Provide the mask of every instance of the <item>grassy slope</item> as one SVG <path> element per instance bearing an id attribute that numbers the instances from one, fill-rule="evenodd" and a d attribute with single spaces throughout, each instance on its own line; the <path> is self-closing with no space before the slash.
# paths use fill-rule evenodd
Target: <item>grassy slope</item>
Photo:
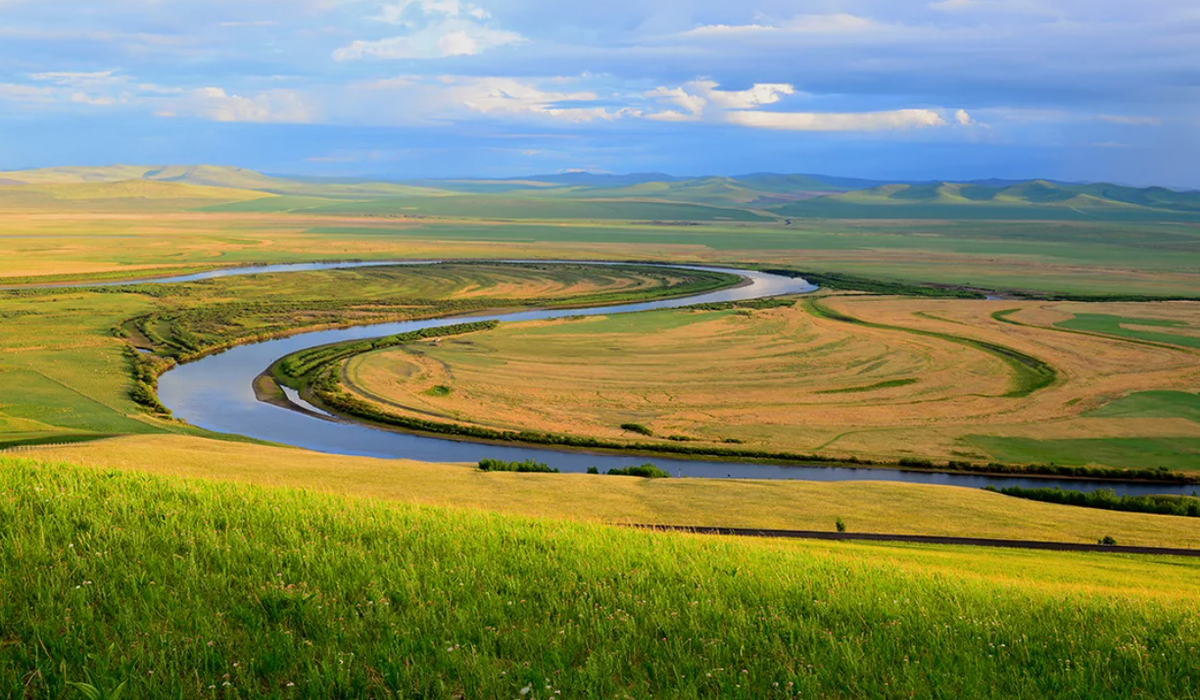
<path id="1" fill-rule="evenodd" d="M 327 455 L 299 450 L 177 436 L 133 436 L 84 445 L 30 451 L 36 457 L 170 475 L 319 489 L 330 492 L 425 504 L 473 507 L 519 515 L 621 522 L 833 530 L 835 519 L 842 517 L 852 531 L 987 537 L 1092 543 L 1108 533 L 1123 544 L 1200 547 L 1200 528 L 1186 518 L 1109 512 L 1024 501 L 973 489 L 877 482 L 739 481 L 688 479 L 654 481 L 582 475 L 525 475 L 481 472 L 465 466 Z"/>
<path id="2" fill-rule="evenodd" d="M 118 473 L 7 462 L 0 469 L 0 614 L 7 638 L 0 650 L 0 691 L 8 696 L 69 698 L 65 682 L 88 678 L 105 689 L 127 681 L 130 697 L 531 697 L 907 698 L 912 696 L 989 698 L 1178 697 L 1200 683 L 1197 563 L 1169 559 L 832 544 L 738 541 L 647 533 L 436 509 L 388 506 L 277 490 L 185 482 Z"/>
<path id="3" fill-rule="evenodd" d="M 266 193 L 251 190 L 142 180 L 138 179 L 113 182 L 95 182 L 38 184 L 0 187 L 0 209 L 26 210 L 53 209 L 80 210 L 95 210 L 180 211 L 219 203 L 240 202 L 274 198 Z"/>

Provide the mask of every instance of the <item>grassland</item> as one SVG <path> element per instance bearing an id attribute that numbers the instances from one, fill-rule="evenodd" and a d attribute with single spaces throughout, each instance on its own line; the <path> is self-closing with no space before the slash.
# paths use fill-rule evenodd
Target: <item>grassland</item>
<path id="1" fill-rule="evenodd" d="M 1181 560 L 941 548 L 742 541 L 647 533 L 426 507 L 397 506 L 286 491 L 7 461 L 0 469 L 0 516 L 5 546 L 0 549 L 0 614 L 7 641 L 0 649 L 0 677 L 5 695 L 36 698 L 70 697 L 70 681 L 88 681 L 106 690 L 125 682 L 130 697 L 723 697 L 973 697 L 977 698 L 1182 697 L 1200 682 L 1196 563 Z"/>
<path id="2" fill-rule="evenodd" d="M 125 689 L 125 698 L 643 698 L 962 698 L 1196 697 L 1200 681 L 1200 565 L 1191 560 L 941 547 L 716 539 L 613 528 L 611 522 L 729 526 L 876 532 L 1176 547 L 1200 547 L 1194 519 L 1071 507 L 958 488 L 901 484 L 628 479 L 580 475 L 483 473 L 471 467 L 326 455 L 213 437 L 157 414 L 143 387 L 161 367 L 236 343 L 305 330 L 476 310 L 626 301 L 711 288 L 728 280 L 653 269 L 454 264 L 221 279 L 183 285 L 0 291 L 0 448 L 18 447 L 0 458 L 0 697 L 82 698 L 72 681 Z M 795 306 L 705 309 L 524 324 L 355 357 L 339 367 L 347 383 L 384 410 L 470 425 L 512 427 L 678 445 L 783 449 L 850 457 L 1039 461 L 1190 468 L 1200 463 L 1199 304 L 919 299 L 847 294 Z M 1188 193 L 1054 184 L 883 186 L 798 176 L 588 185 L 581 177 L 532 184 L 300 182 L 232 168 L 119 166 L 0 174 L 0 285 L 136 278 L 235 265 L 333 260 L 530 258 L 674 261 L 772 266 L 891 282 L 1074 295 L 1196 296 L 1200 285 L 1200 228 Z M 649 426 L 649 437 L 620 429 L 634 423 Z"/>
<path id="3" fill-rule="evenodd" d="M 13 454 L 49 462 L 65 462 L 170 476 L 306 489 L 329 493 L 425 505 L 476 509 L 526 517 L 545 517 L 593 522 L 742 527 L 833 531 L 836 518 L 844 519 L 851 531 L 1051 541 L 1091 544 L 1107 534 L 1128 545 L 1200 548 L 1200 528 L 1189 518 L 1106 512 L 1020 500 L 976 489 L 873 481 L 846 482 L 714 480 L 696 479 L 643 480 L 578 475 L 483 473 L 471 465 L 438 464 L 321 454 L 295 449 L 178 435 L 144 435 L 121 437 L 83 445 L 33 448 Z"/>
<path id="4" fill-rule="evenodd" d="M 1170 323 L 1182 333 L 1200 327 L 1200 306 L 1192 303 L 1092 304 L 849 296 L 768 309 L 676 310 L 506 325 L 485 333 L 362 354 L 343 362 L 339 379 L 359 399 L 386 413 L 448 421 L 467 426 L 589 436 L 609 441 L 647 443 L 647 438 L 622 429 L 628 422 L 648 426 L 659 443 L 721 447 L 732 441 L 751 449 L 878 459 L 918 458 L 1196 469 L 1200 429 L 1187 400 L 1156 401 L 1153 412 L 1121 410 L 1122 403 L 1193 387 L 1200 376 L 1200 357 L 1185 345 L 1146 344 L 1118 336 L 1065 332 L 1053 324 L 1077 310 L 1136 312 L 1149 324 Z"/>
<path id="5" fill-rule="evenodd" d="M 45 281 L 89 275 L 124 278 L 166 268 L 187 269 L 223 265 L 357 259 L 536 258 L 758 263 L 821 272 L 841 272 L 876 278 L 1000 289 L 1022 289 L 1075 294 L 1134 294 L 1194 296 L 1200 285 L 1200 229 L 1180 224 L 1148 223 L 1134 226 L 1107 222 L 879 221 L 797 219 L 791 223 L 709 222 L 693 225 L 658 225 L 645 221 L 507 221 L 496 219 L 338 216 L 294 213 L 262 214 L 116 211 L 104 212 L 73 211 L 47 206 L 40 210 L 0 211 L 0 284 L 37 277 Z"/>
<path id="6" fill-rule="evenodd" d="M 433 265 L 421 267 L 378 268 L 222 278 L 179 285 L 148 285 L 94 289 L 0 290 L 0 446 L 101 435 L 191 431 L 185 426 L 150 415 L 133 400 L 132 358 L 161 357 L 164 364 L 236 343 L 305 329 L 420 317 L 485 308 L 552 305 L 581 301 L 630 301 L 673 291 L 671 287 L 704 279 L 702 286 L 729 282 L 728 278 L 660 271 L 569 266 Z M 130 355 L 130 341 L 157 356 Z"/>

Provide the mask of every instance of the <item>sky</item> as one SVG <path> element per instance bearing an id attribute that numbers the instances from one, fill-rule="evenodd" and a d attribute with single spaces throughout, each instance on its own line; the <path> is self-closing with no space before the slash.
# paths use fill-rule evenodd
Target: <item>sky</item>
<path id="1" fill-rule="evenodd" d="M 1200 188 L 1200 2 L 1183 0 L 604 0 L 0 0 L 0 169 L 117 163 L 237 165 L 273 173 L 401 178 L 509 176 L 572 171 L 729 175 L 769 171 L 894 179 L 1047 178 Z"/>

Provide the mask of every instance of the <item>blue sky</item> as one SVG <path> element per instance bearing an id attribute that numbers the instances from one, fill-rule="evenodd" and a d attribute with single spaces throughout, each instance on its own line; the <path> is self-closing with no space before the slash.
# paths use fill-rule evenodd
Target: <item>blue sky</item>
<path id="1" fill-rule="evenodd" d="M 805 172 L 883 178 L 1047 177 L 1200 187 L 1200 10 L 1196 0 L 742 0 L 607 0 L 603 3 L 517 0 L 0 0 L 0 168 L 121 162 L 234 164 L 272 172 L 402 177 L 499 176 L 571 170 L 725 175 L 760 171 Z"/>

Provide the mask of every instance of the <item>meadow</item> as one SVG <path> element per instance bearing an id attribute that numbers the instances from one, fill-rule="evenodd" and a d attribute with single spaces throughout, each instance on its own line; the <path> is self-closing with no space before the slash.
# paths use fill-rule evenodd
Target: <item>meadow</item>
<path id="1" fill-rule="evenodd" d="M 493 429 L 535 431 L 593 437 L 609 441 L 720 448 L 731 443 L 750 449 L 888 460 L 907 458 L 1068 464 L 1193 470 L 1200 462 L 1200 426 L 1195 419 L 1194 395 L 1183 393 L 1200 379 L 1200 359 L 1187 341 L 1176 344 L 1137 342 L 1118 334 L 1061 332 L 1076 311 L 1137 313 L 1143 326 L 1171 325 L 1183 342 L 1200 330 L 1200 306 L 1194 303 L 1106 304 L 958 300 L 839 295 L 770 308 L 687 309 L 513 324 L 464 336 L 363 353 L 344 361 L 338 375 L 343 387 L 381 412 Z M 629 423 L 645 427 L 648 435 L 625 428 Z"/>
<path id="2" fill-rule="evenodd" d="M 0 590 L 6 642 L 0 649 L 0 681 L 5 695 L 33 698 L 81 697 L 70 683 L 85 682 L 107 693 L 122 686 L 126 697 L 426 697 L 720 697 L 724 698 L 877 697 L 1069 698 L 1086 697 L 1191 697 L 1200 680 L 1196 564 L 1190 560 L 960 548 L 732 540 L 644 532 L 429 507 L 402 506 L 291 491 L 7 460 L 0 469 Z"/>

